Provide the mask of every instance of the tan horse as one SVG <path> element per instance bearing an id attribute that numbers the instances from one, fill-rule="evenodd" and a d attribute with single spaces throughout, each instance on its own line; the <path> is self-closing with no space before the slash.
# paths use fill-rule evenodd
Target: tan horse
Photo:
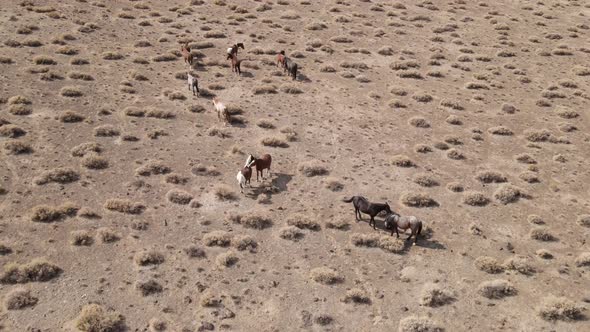
<path id="1" fill-rule="evenodd" d="M 399 239 L 399 233 L 398 228 L 405 232 L 408 228 L 411 229 L 411 234 L 406 240 L 410 240 L 413 235 L 414 237 L 414 246 L 417 242 L 417 238 L 419 234 L 420 235 L 423 225 L 421 220 L 414 216 L 401 216 L 395 213 L 391 213 L 384 219 L 384 225 L 386 229 L 391 229 L 391 237 L 395 231 Z"/>
<path id="2" fill-rule="evenodd" d="M 222 102 L 220 102 L 215 96 L 212 101 L 216 110 L 218 117 L 219 120 L 223 120 L 225 125 L 229 125 L 231 121 L 230 120 L 230 115 L 225 106 Z"/>

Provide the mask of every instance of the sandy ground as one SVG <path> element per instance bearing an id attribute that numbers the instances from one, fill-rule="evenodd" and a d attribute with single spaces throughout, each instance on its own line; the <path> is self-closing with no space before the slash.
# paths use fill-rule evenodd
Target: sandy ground
<path id="1" fill-rule="evenodd" d="M 590 6 L 586 1 L 429 1 L 408 3 L 384 1 L 60 1 L 3 1 L 0 12 L 0 262 L 4 267 L 0 287 L 0 331 L 207 331 L 588 331 L 590 294 L 590 192 L 589 188 Z M 383 230 L 383 215 L 377 216 L 377 230 L 355 220 L 352 206 L 341 199 L 360 194 L 375 202 L 388 202 L 394 211 L 424 220 L 425 228 L 415 247 Z M 272 175 L 241 193 L 235 177 L 250 154 L 256 155 L 272 154 Z M 198 75 L 201 97 L 189 93 L 180 45 L 188 41 L 197 60 L 192 69 Z M 232 73 L 224 51 L 235 42 L 244 42 L 242 76 Z M 276 53 L 282 50 L 301 67 L 295 82 L 276 66 Z M 233 113 L 230 127 L 219 122 L 210 99 L 215 94 Z M 95 322 L 83 320 L 93 308 Z"/>

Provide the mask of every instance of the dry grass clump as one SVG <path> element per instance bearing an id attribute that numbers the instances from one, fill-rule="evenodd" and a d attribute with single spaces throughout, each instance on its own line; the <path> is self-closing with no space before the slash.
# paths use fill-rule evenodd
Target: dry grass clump
<path id="1" fill-rule="evenodd" d="M 147 117 L 155 118 L 160 119 L 172 119 L 176 117 L 176 116 L 175 112 L 158 109 L 150 109 L 146 114 Z"/>
<path id="2" fill-rule="evenodd" d="M 448 183 L 446 187 L 449 191 L 457 193 L 465 191 L 464 190 L 464 188 L 462 184 L 455 182 L 450 182 L 452 183 Z"/>
<path id="3" fill-rule="evenodd" d="M 447 150 L 447 157 L 450 159 L 457 160 L 461 160 L 465 159 L 465 157 L 463 153 L 458 150 L 454 148 Z"/>
<path id="4" fill-rule="evenodd" d="M 301 229 L 308 229 L 314 231 L 318 231 L 321 229 L 320 224 L 306 216 L 301 214 L 293 214 L 295 215 L 290 215 L 287 219 L 287 224 L 291 226 L 294 226 Z"/>
<path id="5" fill-rule="evenodd" d="M 226 247 L 230 245 L 231 241 L 231 236 L 228 232 L 217 230 L 206 234 L 203 238 L 203 243 L 207 246 L 213 246 Z"/>
<path id="6" fill-rule="evenodd" d="M 537 256 L 543 259 L 550 259 L 554 257 L 552 253 L 545 249 L 540 249 L 535 252 L 535 253 Z"/>
<path id="7" fill-rule="evenodd" d="M 205 258 L 206 254 L 205 250 L 200 247 L 196 245 L 190 245 L 182 250 L 191 258 Z"/>
<path id="8" fill-rule="evenodd" d="M 154 160 L 151 160 L 147 162 L 142 166 L 136 169 L 136 174 L 142 176 L 160 175 L 169 173 L 173 170 L 162 162 Z"/>
<path id="9" fill-rule="evenodd" d="M 423 93 L 417 93 L 412 96 L 412 98 L 418 102 L 427 103 L 431 102 L 433 99 L 434 98 L 430 95 Z"/>
<path id="10" fill-rule="evenodd" d="M 221 174 L 214 166 L 206 166 L 202 164 L 199 164 L 194 167 L 193 167 L 191 171 L 194 175 L 201 176 L 217 176 Z"/>
<path id="11" fill-rule="evenodd" d="M 135 284 L 135 289 L 139 291 L 140 292 L 142 296 L 147 296 L 162 292 L 163 291 L 163 287 L 156 280 L 152 279 L 147 279 L 149 280 L 142 281 L 138 280 Z"/>
<path id="12" fill-rule="evenodd" d="M 404 155 L 397 155 L 391 158 L 391 160 L 392 164 L 398 167 L 405 167 L 403 168 L 415 167 L 416 165 L 410 158 Z"/>
<path id="13" fill-rule="evenodd" d="M 435 307 L 439 307 L 450 303 L 454 301 L 454 297 L 452 292 L 446 290 L 440 287 L 439 285 L 431 283 L 427 283 L 423 288 L 420 295 L 420 303 L 422 306 Z"/>
<path id="14" fill-rule="evenodd" d="M 57 168 L 52 170 L 44 171 L 41 175 L 34 179 L 34 183 L 38 185 L 43 185 L 51 182 L 63 184 L 71 183 L 79 180 L 80 176 L 78 172 L 70 168 Z"/>
<path id="15" fill-rule="evenodd" d="M 70 233 L 70 243 L 71 245 L 80 246 L 90 246 L 93 242 L 93 238 L 88 231 L 84 230 L 80 230 L 78 231 L 74 231 Z"/>
<path id="16" fill-rule="evenodd" d="M 208 137 L 209 136 L 216 136 L 220 138 L 226 138 L 231 137 L 231 134 L 227 131 L 225 129 L 216 127 L 212 127 L 207 130 Z"/>
<path id="17" fill-rule="evenodd" d="M 48 281 L 58 276 L 63 271 L 59 267 L 41 258 L 36 258 L 25 264 L 8 263 L 4 265 L 4 270 L 0 278 L 0 282 L 4 284 L 12 284 L 34 282 L 43 282 Z"/>
<path id="18" fill-rule="evenodd" d="M 277 89 L 275 86 L 271 85 L 263 85 L 253 88 L 252 92 L 254 95 L 267 94 L 274 94 L 278 93 Z"/>
<path id="19" fill-rule="evenodd" d="M 579 215 L 576 220 L 578 225 L 585 227 L 590 227 L 590 215 Z"/>
<path id="20" fill-rule="evenodd" d="M 516 156 L 516 160 L 521 163 L 528 164 L 535 164 L 537 163 L 535 159 L 529 155 L 525 153 L 524 153 Z"/>
<path id="21" fill-rule="evenodd" d="M 71 152 L 72 156 L 78 157 L 82 157 L 89 153 L 99 153 L 102 151 L 102 147 L 100 144 L 92 142 L 86 142 L 88 143 L 83 143 L 78 145 L 73 148 L 72 148 Z"/>
<path id="22" fill-rule="evenodd" d="M 311 161 L 303 162 L 299 163 L 298 168 L 299 172 L 300 172 L 307 177 L 321 176 L 329 174 L 329 170 L 326 167 L 322 165 L 320 161 L 316 160 L 309 160 Z"/>
<path id="23" fill-rule="evenodd" d="M 283 239 L 294 241 L 298 240 L 304 237 L 304 233 L 298 228 L 294 226 L 288 226 L 281 228 L 279 231 L 279 237 Z"/>
<path id="24" fill-rule="evenodd" d="M 476 267 L 480 270 L 491 274 L 495 274 L 500 273 L 504 271 L 504 266 L 501 264 L 494 258 L 486 256 L 481 256 L 476 259 L 474 263 Z"/>
<path id="25" fill-rule="evenodd" d="M 481 182 L 484 183 L 503 183 L 507 181 L 507 178 L 502 174 L 498 172 L 487 170 L 489 171 L 484 171 L 478 172 L 475 178 Z"/>
<path id="26" fill-rule="evenodd" d="M 543 228 L 536 228 L 531 230 L 529 234 L 530 238 L 535 240 L 542 241 L 555 241 L 558 239 L 550 233 L 547 229 Z"/>
<path id="27" fill-rule="evenodd" d="M 120 135 L 120 131 L 116 128 L 111 125 L 103 125 L 94 128 L 94 135 L 98 137 L 111 137 Z"/>
<path id="28" fill-rule="evenodd" d="M 325 223 L 326 228 L 331 229 L 335 229 L 344 231 L 349 229 L 350 227 L 350 223 L 343 219 L 338 219 L 336 220 L 330 220 Z"/>
<path id="29" fill-rule="evenodd" d="M 59 120 L 64 123 L 75 123 L 83 121 L 85 117 L 75 112 L 71 111 L 66 111 L 59 115 Z"/>
<path id="30" fill-rule="evenodd" d="M 89 169 L 98 170 L 105 169 L 109 167 L 109 163 L 107 159 L 103 157 L 93 154 L 89 154 L 85 156 L 84 156 L 81 163 L 82 165 L 83 166 Z"/>
<path id="31" fill-rule="evenodd" d="M 338 272 L 333 269 L 326 267 L 319 267 L 311 270 L 310 273 L 310 278 L 316 282 L 326 285 L 331 285 L 343 282 L 344 278 Z"/>
<path id="32" fill-rule="evenodd" d="M 216 257 L 216 262 L 218 266 L 223 267 L 230 267 L 234 266 L 239 260 L 239 258 L 234 252 L 230 250 L 228 252 L 220 254 Z"/>
<path id="33" fill-rule="evenodd" d="M 541 305 L 537 308 L 537 312 L 540 317 L 545 320 L 550 321 L 562 320 L 563 321 L 579 320 L 584 318 L 583 312 L 585 308 L 576 304 L 575 302 L 564 297 L 558 297 L 551 295 L 542 299 Z"/>
<path id="34" fill-rule="evenodd" d="M 426 187 L 431 187 L 438 186 L 439 182 L 438 181 L 427 174 L 418 174 L 414 176 L 413 181 L 421 186 Z"/>
<path id="35" fill-rule="evenodd" d="M 166 321 L 158 319 L 159 318 L 151 318 L 149 322 L 149 331 L 152 332 L 157 332 L 164 331 L 167 329 L 168 325 Z"/>
<path id="36" fill-rule="evenodd" d="M 76 321 L 76 328 L 81 331 L 88 332 L 115 332 L 125 330 L 124 317 L 114 310 L 107 310 L 97 304 L 88 304 L 83 307 Z"/>
<path id="37" fill-rule="evenodd" d="M 121 54 L 116 52 L 112 52 L 108 51 L 110 52 L 104 52 L 102 55 L 102 59 L 107 60 L 119 60 L 124 58 L 125 57 Z"/>
<path id="38" fill-rule="evenodd" d="M 137 265 L 142 266 L 154 265 L 158 265 L 164 262 L 164 255 L 158 252 L 153 250 L 148 250 L 150 251 L 143 251 L 138 253 L 134 256 L 134 260 Z"/>
<path id="39" fill-rule="evenodd" d="M 528 222 L 532 224 L 539 225 L 545 224 L 544 220 L 539 216 L 537 215 L 532 214 L 527 217 Z"/>
<path id="40" fill-rule="evenodd" d="M 18 141 L 9 141 L 5 143 L 4 143 L 3 147 L 7 154 L 12 155 L 28 154 L 33 152 L 33 148 L 32 147 L 29 143 Z"/>
<path id="41" fill-rule="evenodd" d="M 578 267 L 585 267 L 590 266 L 590 252 L 583 252 L 577 257 L 575 261 L 575 265 Z"/>
<path id="42" fill-rule="evenodd" d="M 493 135 L 506 136 L 511 136 L 514 134 L 513 133 L 509 128 L 502 126 L 495 126 L 497 127 L 492 127 L 488 129 L 488 132 Z"/>
<path id="43" fill-rule="evenodd" d="M 261 230 L 272 226 L 272 220 L 269 215 L 265 213 L 255 212 L 252 212 L 244 214 L 233 214 L 229 216 L 229 219 L 235 223 L 239 224 L 246 228 L 255 229 Z"/>
<path id="44" fill-rule="evenodd" d="M 303 92 L 304 91 L 295 86 L 291 85 L 282 85 L 280 88 L 281 91 L 288 94 L 302 94 Z"/>
<path id="45" fill-rule="evenodd" d="M 33 61 L 36 65 L 57 65 L 57 61 L 56 61 L 52 58 L 47 56 L 39 55 L 34 58 Z"/>
<path id="46" fill-rule="evenodd" d="M 218 185 L 214 187 L 213 192 L 216 198 L 221 201 L 233 201 L 238 199 L 238 197 L 231 187 L 221 184 L 223 185 Z"/>
<path id="47" fill-rule="evenodd" d="M 496 280 L 487 281 L 480 283 L 478 287 L 478 293 L 483 296 L 489 299 L 500 299 L 507 296 L 512 296 L 517 294 L 516 288 L 509 281 L 501 279 L 494 279 Z"/>
<path id="48" fill-rule="evenodd" d="M 327 178 L 325 184 L 325 188 L 330 190 L 334 192 L 338 192 L 343 190 L 344 186 L 341 182 L 334 178 L 330 178 Z"/>
<path id="49" fill-rule="evenodd" d="M 168 174 L 170 175 L 166 175 L 165 179 L 164 179 L 166 183 L 182 185 L 186 184 L 189 180 L 189 178 L 178 174 Z"/>
<path id="50" fill-rule="evenodd" d="M 351 243 L 356 246 L 359 247 L 367 247 L 369 248 L 378 247 L 380 238 L 379 235 L 375 234 L 370 234 L 354 233 L 350 238 Z"/>
<path id="51" fill-rule="evenodd" d="M 532 142 L 545 142 L 550 140 L 551 139 L 552 135 L 549 131 L 545 129 L 538 130 L 532 129 L 528 129 L 524 134 L 526 139 Z"/>
<path id="52" fill-rule="evenodd" d="M 115 233 L 114 231 L 109 228 L 105 227 L 104 227 L 97 229 L 97 236 L 99 240 L 103 243 L 111 243 L 116 241 L 120 239 L 120 236 Z"/>
<path id="53" fill-rule="evenodd" d="M 406 192 L 401 196 L 400 201 L 403 204 L 410 207 L 415 207 L 419 208 L 428 207 L 435 207 L 439 205 L 438 202 L 425 193 L 410 193 Z"/>
<path id="54" fill-rule="evenodd" d="M 444 328 L 441 327 L 429 318 L 425 316 L 410 316 L 400 320 L 399 325 L 399 332 L 444 332 Z"/>
<path id="55" fill-rule="evenodd" d="M 409 119 L 408 123 L 413 126 L 419 128 L 429 128 L 430 126 L 430 124 L 424 118 L 420 117 L 413 117 Z"/>
<path id="56" fill-rule="evenodd" d="M 381 236 L 379 239 L 378 243 L 378 247 L 385 251 L 393 253 L 401 253 L 404 249 L 404 241 L 398 238 L 396 238 L 389 236 Z"/>
<path id="57" fill-rule="evenodd" d="M 247 235 L 241 235 L 243 236 L 238 236 L 234 237 L 231 241 L 233 247 L 240 251 L 244 251 L 247 250 L 251 252 L 255 252 L 258 245 L 257 241 L 251 236 Z"/>
<path id="58" fill-rule="evenodd" d="M 507 204 L 515 202 L 523 195 L 522 190 L 514 186 L 508 184 L 504 184 L 494 192 L 494 197 L 503 204 Z"/>
<path id="59" fill-rule="evenodd" d="M 184 205 L 189 204 L 193 198 L 193 196 L 189 193 L 185 191 L 177 189 L 172 189 L 166 194 L 166 198 L 171 202 L 175 204 Z"/>
<path id="60" fill-rule="evenodd" d="M 346 303 L 365 304 L 370 304 L 371 300 L 368 294 L 364 290 L 357 288 L 353 288 L 349 290 L 348 290 L 345 295 L 342 301 Z"/>
<path id="61" fill-rule="evenodd" d="M 127 214 L 131 214 L 135 215 L 140 214 L 145 210 L 146 206 L 140 203 L 135 203 L 125 199 L 108 199 L 105 204 L 104 207 L 109 210 Z"/>
<path id="62" fill-rule="evenodd" d="M 457 116 L 455 115 L 451 115 L 447 117 L 445 121 L 450 124 L 455 125 L 462 125 L 463 123 L 461 119 Z"/>
<path id="63" fill-rule="evenodd" d="M 6 102 L 10 105 L 16 105 L 20 104 L 24 105 L 28 105 L 32 104 L 32 101 L 27 97 L 20 95 L 16 95 L 11 97 Z"/>
<path id="64" fill-rule="evenodd" d="M 0 127 L 0 136 L 3 137 L 13 138 L 17 138 L 26 134 L 26 131 L 19 127 L 11 124 L 5 124 L 1 126 Z"/>
<path id="65" fill-rule="evenodd" d="M 522 172 L 524 173 L 519 174 L 519 178 L 528 183 L 536 183 L 540 182 L 540 181 L 536 173 L 534 172 L 528 171 Z"/>
<path id="66" fill-rule="evenodd" d="M 6 294 L 4 301 L 4 305 L 7 310 L 19 310 L 23 309 L 27 307 L 32 307 L 36 305 L 38 301 L 38 298 L 32 295 L 30 290 L 20 287 L 19 287 L 12 290 Z"/>
<path id="67" fill-rule="evenodd" d="M 427 145 L 423 144 L 418 144 L 414 146 L 414 151 L 418 153 L 428 153 L 433 151 L 431 147 Z"/>
<path id="68" fill-rule="evenodd" d="M 79 97 L 83 96 L 83 92 L 77 87 L 70 86 L 66 87 L 62 87 L 60 90 L 60 94 L 63 96 L 68 97 Z"/>
<path id="69" fill-rule="evenodd" d="M 286 141 L 281 138 L 274 136 L 272 137 L 265 137 L 260 141 L 262 145 L 272 147 L 286 148 L 290 146 L 289 145 Z"/>
<path id="70" fill-rule="evenodd" d="M 31 215 L 31 220 L 35 222 L 42 222 L 47 223 L 64 219 L 66 217 L 70 217 L 75 216 L 79 208 L 71 203 L 68 202 L 56 207 L 44 205 L 40 205 L 33 208 Z"/>
<path id="71" fill-rule="evenodd" d="M 271 121 L 263 119 L 260 120 L 256 122 L 258 123 L 256 123 L 258 127 L 266 129 L 274 129 L 275 127 L 275 126 Z"/>
<path id="72" fill-rule="evenodd" d="M 20 105 L 11 105 L 8 110 L 9 113 L 14 115 L 21 116 L 26 116 L 32 114 L 33 110 L 29 107 L 26 105 L 18 104 Z"/>
<path id="73" fill-rule="evenodd" d="M 508 258 L 503 265 L 506 270 L 511 270 L 516 271 L 522 274 L 529 275 L 535 272 L 534 267 L 529 264 L 527 259 L 523 256 L 517 256 L 519 255 Z"/>
<path id="74" fill-rule="evenodd" d="M 216 307 L 220 305 L 222 301 L 222 299 L 217 296 L 215 296 L 211 291 L 207 291 L 202 294 L 202 295 L 199 301 L 200 305 L 203 307 Z"/>

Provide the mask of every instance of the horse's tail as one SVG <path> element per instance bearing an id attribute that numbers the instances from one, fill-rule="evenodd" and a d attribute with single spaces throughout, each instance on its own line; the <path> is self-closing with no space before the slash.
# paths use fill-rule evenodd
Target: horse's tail
<path id="1" fill-rule="evenodd" d="M 343 198 L 345 199 L 341 200 L 346 203 L 349 203 L 353 201 L 354 197 L 353 195 L 350 199 Z"/>

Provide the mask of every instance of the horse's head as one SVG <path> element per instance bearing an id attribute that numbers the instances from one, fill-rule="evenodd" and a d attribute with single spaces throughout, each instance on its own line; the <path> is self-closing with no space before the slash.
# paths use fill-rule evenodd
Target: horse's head
<path id="1" fill-rule="evenodd" d="M 390 207 L 388 203 L 386 201 L 385 206 L 385 211 L 390 214 L 393 213 L 393 212 Z"/>
<path id="2" fill-rule="evenodd" d="M 284 56 L 285 55 L 285 51 L 283 49 L 282 51 L 281 49 L 280 54 Z"/>
<path id="3" fill-rule="evenodd" d="M 234 46 L 244 49 L 245 49 L 244 44 L 242 43 L 238 43 Z"/>
<path id="4" fill-rule="evenodd" d="M 217 97 L 213 97 L 212 101 L 214 105 L 217 105 L 218 102 L 218 98 Z"/>

